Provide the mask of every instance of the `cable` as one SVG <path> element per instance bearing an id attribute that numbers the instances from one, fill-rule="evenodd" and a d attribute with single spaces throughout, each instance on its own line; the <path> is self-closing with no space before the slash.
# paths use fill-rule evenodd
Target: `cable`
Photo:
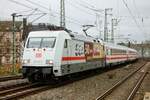
<path id="1" fill-rule="evenodd" d="M 44 9 L 49 10 L 48 8 L 37 3 L 30 0 L 24 0 L 30 3 L 40 7 Z"/>
<path id="2" fill-rule="evenodd" d="M 91 6 L 91 8 L 95 8 L 95 5 L 92 5 L 88 3 L 83 0 L 80 0 L 80 2 L 82 2 L 84 4 Z"/>
<path id="3" fill-rule="evenodd" d="M 22 6 L 33 10 L 37 9 L 38 8 L 33 8 L 22 3 L 18 2 L 14 0 L 7 0 L 9 1 L 17 4 Z M 42 11 L 38 9 L 38 11 L 42 12 L 44 11 Z"/>
<path id="4" fill-rule="evenodd" d="M 45 7 L 44 6 L 30 0 L 25 0 L 32 4 L 42 8 L 48 10 L 49 12 L 49 9 Z M 80 21 L 79 21 L 67 16 L 64 16 L 67 18 L 71 20 L 73 20 L 69 22 L 78 23 L 76 22 L 80 23 Z M 58 12 L 54 12 L 55 14 L 60 15 Z M 57 17 L 53 15 L 52 15 L 50 16 Z"/>
<path id="5" fill-rule="evenodd" d="M 137 19 L 142 19 L 140 18 L 150 19 L 150 16 L 133 16 Z M 130 16 L 120 16 L 118 17 L 127 18 L 133 18 Z"/>
<path id="6" fill-rule="evenodd" d="M 30 9 L 35 10 L 35 8 L 33 8 L 22 3 L 18 2 L 14 0 L 9 0 L 9 1 L 22 6 Z M 78 24 L 81 22 L 67 16 L 64 16 L 67 18 L 71 20 L 72 21 L 68 21 L 70 22 L 81 26 L 81 24 Z M 25 0 L 27 1 L 33 4 L 34 5 L 39 6 L 47 10 L 50 10 L 48 8 L 44 7 L 43 6 L 36 3 L 32 1 L 32 2 L 29 1 L 31 0 Z M 39 11 L 43 13 L 44 13 L 44 12 L 38 9 L 38 11 Z M 58 11 L 57 13 L 56 11 L 55 14 L 59 15 Z M 39 18 L 43 17 L 45 15 L 38 17 Z M 28 14 L 31 15 L 35 15 L 33 14 Z M 57 17 L 56 15 L 55 17 Z M 32 22 L 34 22 L 33 20 Z M 36 9 L 37 9 L 37 8 L 36 7 Z M 27 15 L 26 14 L 26 16 L 27 16 Z M 52 16 L 52 15 L 51 14 L 51 16 Z M 54 16 L 53 15 L 53 17 L 54 17 Z"/>
<path id="7" fill-rule="evenodd" d="M 18 12 L 16 13 L 23 13 L 33 11 L 32 8 L 31 10 L 27 10 Z M 38 8 L 33 9 L 36 10 Z"/>
<path id="8" fill-rule="evenodd" d="M 42 15 L 35 19 L 30 23 L 32 23 L 36 21 L 45 15 L 47 14 L 42 11 L 36 8 L 33 8 L 22 3 L 18 2 L 14 0 L 8 0 L 19 5 L 29 8 L 33 10 L 33 12 L 29 14 L 28 14 L 27 18 L 32 14 L 32 16 L 34 12 L 35 13 L 37 11 L 43 12 L 42 13 Z"/>
<path id="9" fill-rule="evenodd" d="M 69 4 L 78 9 L 81 9 L 79 10 L 89 15 L 93 15 L 92 16 L 94 15 L 95 17 L 95 14 L 87 12 L 87 11 L 82 9 L 78 7 L 72 3 L 66 0 Z"/>
<path id="10" fill-rule="evenodd" d="M 18 2 L 14 0 L 7 0 L 9 1 L 17 4 L 25 7 L 30 9 L 35 10 L 33 8 L 22 3 Z"/>
<path id="11" fill-rule="evenodd" d="M 38 10 L 36 9 L 29 14 L 28 15 L 26 18 L 30 18 L 28 17 L 31 16 L 32 13 L 32 15 Z"/>
<path id="12" fill-rule="evenodd" d="M 140 14 L 138 8 L 137 8 L 135 0 L 133 0 L 133 3 L 135 8 L 137 12 L 137 15 L 140 16 Z"/>
<path id="13" fill-rule="evenodd" d="M 144 33 L 140 26 L 139 27 L 138 23 L 132 13 L 129 7 L 128 8 L 128 4 L 124 1 L 126 0 L 122 0 L 124 4 L 128 10 L 128 11 L 132 17 L 135 23 L 141 32 L 142 30 L 142 33 Z"/>
<path id="14" fill-rule="evenodd" d="M 43 13 L 43 14 L 32 21 L 30 22 L 32 23 L 38 20 L 42 17 L 46 15 L 46 13 Z"/>
<path id="15" fill-rule="evenodd" d="M 42 5 L 37 3 L 30 0 L 24 0 L 32 4 L 33 5 L 35 5 L 44 9 L 49 11 L 50 10 L 46 7 Z M 49 15 L 51 16 L 56 17 L 52 14 Z"/>
<path id="16" fill-rule="evenodd" d="M 83 7 L 92 11 L 93 11 L 101 13 L 105 10 L 99 9 L 98 9 L 93 6 L 90 7 L 84 4 L 85 3 L 80 3 L 75 0 L 77 4 L 78 4 Z"/>
<path id="17" fill-rule="evenodd" d="M 135 8 L 137 12 L 138 17 L 140 17 L 141 14 L 140 13 L 137 7 L 135 0 L 133 0 L 133 3 Z M 141 18 L 142 24 L 143 29 L 144 28 L 143 17 Z"/>

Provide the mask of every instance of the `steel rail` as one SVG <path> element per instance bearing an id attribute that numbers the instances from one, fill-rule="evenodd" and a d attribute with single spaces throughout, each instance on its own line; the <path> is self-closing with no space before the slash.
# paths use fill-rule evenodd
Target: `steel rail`
<path id="1" fill-rule="evenodd" d="M 24 83 L 19 83 L 11 85 L 4 86 L 0 86 L 0 91 L 6 90 L 18 87 L 29 84 L 28 82 L 22 82 Z"/>
<path id="2" fill-rule="evenodd" d="M 13 75 L 11 76 L 6 76 L 0 77 L 0 82 L 11 80 L 20 79 L 24 78 L 21 76 L 23 75 Z"/>
<path id="3" fill-rule="evenodd" d="M 30 88 L 34 86 L 37 86 L 39 84 L 37 83 L 33 84 L 24 85 L 21 87 L 14 88 L 7 90 L 1 91 L 0 93 L 0 97 L 5 95 L 12 94 L 10 93 L 15 93 L 19 91 L 24 90 Z M 2 98 L 0 98 L 0 99 L 1 99 Z"/>
<path id="4" fill-rule="evenodd" d="M 28 89 L 24 91 L 19 92 L 9 95 L 5 96 L 0 98 L 0 100 L 7 100 L 16 99 L 22 96 L 23 96 L 37 92 L 43 90 L 47 89 L 51 86 L 42 86 L 40 87 Z"/>
<path id="5" fill-rule="evenodd" d="M 137 72 L 144 66 L 147 64 L 145 63 L 136 70 L 131 73 L 127 76 L 125 77 L 114 85 L 114 86 L 110 88 L 101 95 L 94 100 L 102 100 L 107 96 L 110 94 L 111 94 L 112 91 L 123 83 Z"/>
<path id="6" fill-rule="evenodd" d="M 143 71 L 142 74 L 138 81 L 137 82 L 135 86 L 132 90 L 130 94 L 127 99 L 128 100 L 133 100 L 134 97 L 138 89 L 142 83 L 148 72 L 147 69 L 144 73 Z"/>

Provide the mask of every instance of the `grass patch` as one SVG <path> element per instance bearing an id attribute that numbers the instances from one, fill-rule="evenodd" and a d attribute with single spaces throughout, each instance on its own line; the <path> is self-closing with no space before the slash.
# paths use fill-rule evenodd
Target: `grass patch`
<path id="1" fill-rule="evenodd" d="M 6 75 L 10 75 L 14 74 L 13 72 L 12 74 L 13 70 L 12 65 L 10 64 L 6 64 L 4 65 L 0 65 L 0 76 Z M 21 64 L 16 64 L 15 71 L 15 74 L 18 74 L 20 72 L 21 68 Z"/>

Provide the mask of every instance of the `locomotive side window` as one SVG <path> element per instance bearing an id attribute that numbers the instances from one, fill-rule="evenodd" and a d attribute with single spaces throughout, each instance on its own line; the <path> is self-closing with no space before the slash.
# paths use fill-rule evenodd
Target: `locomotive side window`
<path id="1" fill-rule="evenodd" d="M 55 44 L 55 40 L 57 40 L 53 37 L 47 37 L 49 38 L 45 37 L 41 38 L 39 37 L 31 37 L 33 38 L 29 38 L 27 46 L 27 48 L 53 48 Z"/>
<path id="2" fill-rule="evenodd" d="M 64 47 L 65 48 L 67 48 L 67 40 L 65 40 Z"/>

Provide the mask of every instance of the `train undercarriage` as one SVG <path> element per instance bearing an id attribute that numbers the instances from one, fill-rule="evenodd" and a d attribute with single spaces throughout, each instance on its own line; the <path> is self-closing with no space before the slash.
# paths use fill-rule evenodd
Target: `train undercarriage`
<path id="1" fill-rule="evenodd" d="M 22 73 L 24 78 L 28 78 L 29 81 L 33 83 L 34 82 L 39 82 L 46 81 L 52 79 L 53 79 L 54 76 L 52 72 L 52 68 L 50 67 L 43 67 L 45 68 L 41 67 L 43 68 L 39 67 L 23 67 L 22 69 Z"/>

